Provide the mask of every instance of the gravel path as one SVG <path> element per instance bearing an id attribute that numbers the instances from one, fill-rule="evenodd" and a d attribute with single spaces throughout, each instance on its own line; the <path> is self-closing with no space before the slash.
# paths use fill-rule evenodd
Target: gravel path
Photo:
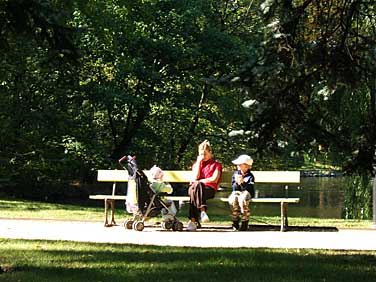
<path id="1" fill-rule="evenodd" d="M 0 238 L 21 239 L 38 239 L 106 243 L 171 246 L 188 247 L 221 247 L 236 248 L 240 247 L 255 248 L 299 248 L 345 250 L 376 250 L 376 229 L 362 230 L 345 229 L 336 231 L 290 231 L 286 232 L 272 231 L 258 231 L 234 232 L 227 228 L 213 226 L 204 228 L 196 232 L 190 232 L 184 231 L 180 232 L 166 231 L 156 227 L 146 226 L 142 232 L 124 229 L 121 225 L 104 228 L 101 222 L 62 221 L 48 220 L 10 219 L 0 219 Z"/>

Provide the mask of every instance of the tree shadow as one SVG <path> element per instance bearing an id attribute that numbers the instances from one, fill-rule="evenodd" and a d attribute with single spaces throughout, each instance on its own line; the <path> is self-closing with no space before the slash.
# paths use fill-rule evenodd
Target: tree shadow
<path id="1" fill-rule="evenodd" d="M 285 231 L 304 232 L 339 232 L 338 228 L 334 227 L 326 226 L 289 226 Z M 251 224 L 246 232 L 252 232 L 273 231 L 280 232 L 281 227 L 280 225 L 260 224 Z M 203 226 L 196 231 L 203 232 L 221 232 L 219 231 L 229 232 L 233 231 L 232 226 L 212 225 L 207 226 Z M 160 231 L 165 231 L 170 232 L 169 230 L 165 230 L 161 229 Z M 155 225 L 148 227 L 156 227 Z"/>
<path id="2" fill-rule="evenodd" d="M 338 230 L 336 227 L 322 226 L 288 226 L 287 231 L 291 231 L 312 232 L 338 232 Z M 264 225 L 259 224 L 255 225 L 249 225 L 249 230 L 247 231 L 280 231 L 281 227 L 280 225 Z"/>

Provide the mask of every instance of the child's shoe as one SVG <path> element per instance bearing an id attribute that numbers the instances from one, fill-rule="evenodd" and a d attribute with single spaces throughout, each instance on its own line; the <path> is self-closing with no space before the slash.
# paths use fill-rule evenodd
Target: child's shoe
<path id="1" fill-rule="evenodd" d="M 242 220 L 241 225 L 239 230 L 242 231 L 247 231 L 248 229 L 248 225 L 249 221 L 243 221 Z"/>
<path id="2" fill-rule="evenodd" d="M 239 230 L 240 226 L 239 225 L 239 221 L 233 221 L 232 227 L 234 231 Z"/>

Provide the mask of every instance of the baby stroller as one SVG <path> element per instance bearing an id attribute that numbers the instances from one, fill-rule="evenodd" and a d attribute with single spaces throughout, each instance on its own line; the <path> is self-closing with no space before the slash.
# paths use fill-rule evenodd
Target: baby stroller
<path id="1" fill-rule="evenodd" d="M 119 160 L 119 164 L 128 171 L 129 176 L 128 181 L 128 187 L 126 205 L 127 211 L 133 214 L 133 218 L 125 221 L 123 226 L 127 229 L 132 229 L 138 231 L 142 231 L 144 228 L 144 221 L 149 218 L 162 214 L 163 221 L 161 224 L 162 228 L 167 230 L 171 229 L 175 231 L 183 231 L 183 224 L 176 217 L 176 210 L 172 210 L 168 204 L 164 202 L 161 198 L 165 193 L 156 193 L 152 188 L 147 177 L 142 170 L 138 170 L 135 156 L 124 156 Z M 126 167 L 122 164 L 126 159 L 127 161 Z"/>

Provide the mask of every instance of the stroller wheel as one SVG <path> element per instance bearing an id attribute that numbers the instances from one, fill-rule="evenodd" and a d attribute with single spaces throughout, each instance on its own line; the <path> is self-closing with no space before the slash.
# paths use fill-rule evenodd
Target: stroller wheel
<path id="1" fill-rule="evenodd" d="M 133 224 L 133 229 L 137 231 L 142 231 L 144 228 L 144 223 L 141 221 L 135 221 Z"/>
<path id="2" fill-rule="evenodd" d="M 164 222 L 164 226 L 166 230 L 167 229 L 168 230 L 173 228 L 173 223 L 169 221 L 165 221 L 167 222 Z"/>
<path id="3" fill-rule="evenodd" d="M 173 226 L 173 230 L 176 231 L 182 231 L 183 229 L 183 223 L 179 221 L 175 221 L 177 222 L 174 222 Z"/>
<path id="4" fill-rule="evenodd" d="M 124 228 L 128 229 L 132 229 L 133 223 L 135 223 L 131 220 L 126 220 L 123 225 L 124 227 Z"/>

